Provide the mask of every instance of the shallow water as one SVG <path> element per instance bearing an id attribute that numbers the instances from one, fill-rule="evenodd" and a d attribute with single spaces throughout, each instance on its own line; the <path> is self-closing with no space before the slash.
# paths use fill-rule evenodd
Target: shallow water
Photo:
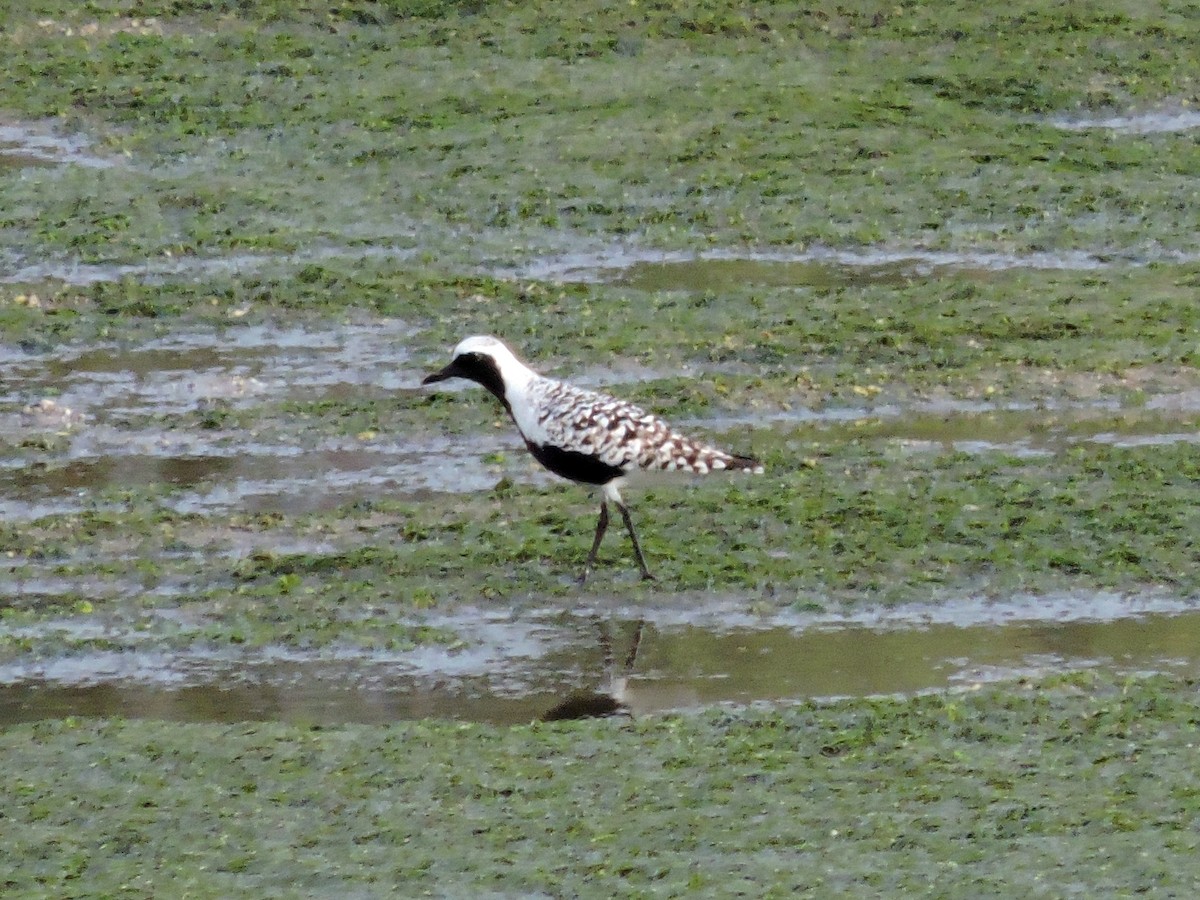
<path id="1" fill-rule="evenodd" d="M 1099 595 L 992 603 L 974 601 L 892 610 L 867 610 L 850 615 L 800 614 L 763 619 L 737 614 L 731 627 L 719 606 L 690 618 L 678 610 L 645 610 L 645 625 L 632 666 L 611 663 L 626 657 L 638 625 L 627 615 L 518 617 L 473 611 L 455 621 L 474 637 L 466 648 L 422 647 L 409 652 L 305 652 L 281 647 L 239 653 L 100 653 L 0 665 L 0 724 L 48 718 L 109 715 L 209 722 L 273 719 L 310 723 L 383 722 L 426 716 L 507 724 L 534 720 L 579 689 L 612 693 L 636 716 L 721 703 L 788 702 L 804 699 L 915 693 L 932 690 L 966 689 L 988 682 L 1092 668 L 1125 673 L 1158 671 L 1200 676 L 1200 610 L 1166 599 Z"/>
<path id="2" fill-rule="evenodd" d="M 65 135 L 58 132 L 48 123 L 34 123 L 0 122 L 0 165 L 12 167 L 41 167 L 63 164 L 77 165 L 87 168 L 112 168 L 120 161 L 88 153 L 90 142 L 85 136 L 78 134 Z"/>
<path id="3" fill-rule="evenodd" d="M 1132 113 L 1115 113 L 1108 115 L 1078 116 L 1061 116 L 1050 119 L 1050 124 L 1063 129 L 1075 131 L 1106 130 L 1121 134 L 1136 135 L 1169 134 L 1200 129 L 1200 110 L 1178 108 Z"/>
<path id="4" fill-rule="evenodd" d="M 38 627 L 102 645 L 108 636 L 132 651 L 68 651 L 58 656 L 18 655 L 0 663 L 0 722 L 72 715 L 125 715 L 196 721 L 271 719 L 327 723 L 431 716 L 505 723 L 530 721 L 577 689 L 612 691 L 637 715 L 723 702 L 741 703 L 968 688 L 983 681 L 1097 667 L 1120 671 L 1200 672 L 1200 611 L 1169 598 L 1098 595 L 985 602 L 967 598 L 942 604 L 841 614 L 798 612 L 764 618 L 746 611 L 752 600 L 700 595 L 655 610 L 597 609 L 591 612 L 614 633 L 607 647 L 591 614 L 480 612 L 418 621 L 461 635 L 462 645 L 382 652 L 351 649 L 308 651 L 281 646 L 219 652 L 201 648 L 167 652 L 146 636 L 109 634 L 116 626 L 86 618 Z M 96 506 L 108 490 L 161 484 L 164 507 L 204 515 L 272 511 L 288 514 L 331 508 L 358 498 L 436 491 L 469 492 L 490 489 L 501 476 L 528 482 L 549 478 L 528 461 L 512 431 L 489 433 L 485 449 L 436 434 L 312 435 L 307 423 L 269 415 L 252 429 L 181 426 L 175 418 L 212 408 L 253 409 L 284 399 L 310 401 L 365 397 L 404 403 L 424 372 L 409 358 L 410 327 L 397 320 L 313 328 L 267 325 L 182 330 L 136 345 L 102 344 L 0 357 L 0 443 L 0 516 L 22 521 Z M 1118 444 L 1197 442 L 1198 395 L 1185 392 L 1144 398 L 1129 408 L 1113 397 L 1056 405 L 947 400 L 788 410 L 690 423 L 713 432 L 745 428 L 866 430 L 896 453 L 958 452 L 1051 454 L 1081 440 Z M 167 619 L 181 585 L 165 582 L 147 597 L 134 572 L 98 578 L 81 559 L 78 577 L 30 567 L 0 574 L 0 598 L 135 598 Z M 646 621 L 637 657 L 627 671 L 606 664 L 605 655 L 623 658 L 638 620 Z M 51 449 L 24 447 L 31 434 L 54 437 Z M 499 466 L 484 459 L 497 449 L 512 458 Z M 667 374 L 642 369 L 637 376 L 650 379 Z"/>
<path id="5" fill-rule="evenodd" d="M 312 435 L 306 421 L 266 411 L 282 401 L 378 400 L 403 406 L 419 388 L 424 369 L 409 357 L 410 326 L 398 319 L 307 328 L 266 324 L 180 330 L 134 345 L 110 343 L 68 347 L 50 352 L 10 352 L 0 359 L 0 515 L 13 521 L 93 507 L 105 491 L 161 484 L 166 507 L 188 514 L 227 511 L 301 513 L 323 510 L 376 495 L 413 496 L 429 491 L 460 493 L 487 490 L 506 477 L 523 484 L 544 484 L 552 479 L 528 459 L 514 431 L 489 433 L 486 445 L 451 439 L 437 432 Z M 1049 455 L 1081 440 L 1127 446 L 1200 441 L 1200 394 L 1185 392 L 1152 396 L 1127 409 L 1114 397 L 1055 404 L 945 399 L 766 411 L 679 421 L 678 426 L 718 433 L 753 427 L 779 430 L 871 427 L 874 438 L 891 442 L 898 452 L 1002 452 L 1018 456 Z M 579 379 L 599 388 L 628 376 L 646 380 L 678 375 L 642 368 L 633 373 L 605 372 Z M 253 428 L 222 428 L 220 410 L 261 410 L 263 415 Z M 51 449 L 25 446 L 37 434 L 53 440 Z M 197 424 L 195 414 L 217 413 L 214 421 Z"/>
<path id="6" fill-rule="evenodd" d="M 610 671 L 600 630 L 590 617 L 561 614 L 485 616 L 440 622 L 465 637 L 465 648 L 430 646 L 406 652 L 305 651 L 283 646 L 225 652 L 157 649 L 14 658 L 0 663 L 0 722 L 72 715 L 123 715 L 201 721 L 275 718 L 310 722 L 379 721 L 425 715 L 499 722 L 528 722 L 575 688 L 615 690 L 637 715 L 704 704 L 966 688 L 983 681 L 1099 666 L 1121 671 L 1156 669 L 1196 673 L 1200 664 L 1200 614 L 1186 604 L 1096 596 L 989 605 L 970 601 L 844 616 L 799 614 L 762 619 L 744 611 L 745 597 L 722 606 L 703 596 L 686 609 L 597 611 L 616 633 L 610 649 L 620 657 L 641 617 L 649 621 L 630 669 Z M 109 492 L 145 485 L 163 486 L 162 505 L 186 513 L 309 512 L 384 493 L 487 490 L 503 475 L 527 483 L 546 477 L 524 462 L 499 467 L 484 461 L 486 452 L 521 453 L 515 434 L 490 434 L 483 450 L 427 433 L 311 438 L 302 422 L 269 421 L 263 431 L 181 426 L 171 418 L 212 410 L 253 410 L 276 402 L 365 396 L 403 401 L 421 375 L 408 356 L 406 324 L 387 321 L 316 329 L 270 326 L 182 330 L 137 346 L 103 344 L 54 353 L 0 353 L 0 517 L 20 521 L 87 508 Z M 1017 253 L 893 246 L 661 251 L 566 236 L 543 244 L 564 251 L 503 264 L 487 258 L 509 239 L 494 233 L 476 249 L 461 249 L 454 265 L 476 272 L 525 279 L 622 285 L 642 291 L 719 291 L 733 284 L 824 289 L 857 284 L 896 284 L 953 270 L 985 278 L 1012 269 L 1088 271 L 1200 260 L 1198 254 L 1145 247 Z M 870 424 L 894 452 L 1050 454 L 1081 440 L 1121 445 L 1198 442 L 1196 397 L 1155 398 L 1113 426 L 1117 400 L 1063 408 L 1048 427 L 1045 407 L 914 403 L 788 411 L 693 423 L 709 430 Z M 46 280 L 82 285 L 130 278 L 147 283 L 296 269 L 314 262 L 408 259 L 434 245 L 403 231 L 356 240 L 351 227 L 328 245 L 318 241 L 290 252 L 171 256 L 87 263 L 32 247 L 6 251 L 0 282 L 16 284 Z M 129 166 L 131 160 L 92 153 L 85 138 L 58 134 L 45 125 L 0 125 L 0 164 L 43 179 L 35 168 Z M 1060 129 L 1105 129 L 1119 135 L 1185 132 L 1200 122 L 1193 110 L 1051 120 Z M 100 596 L 92 573 L 78 577 L 37 575 L 14 588 L 19 597 Z M 132 596 L 168 615 L 175 600 L 168 585 L 145 597 L 131 565 L 104 585 L 105 597 Z M 25 449 L 30 436 L 54 438 L 52 449 Z"/>
<path id="7" fill-rule="evenodd" d="M 1011 253 L 983 251 L 949 251 L 912 248 L 867 247 L 847 250 L 816 245 L 788 250 L 767 251 L 739 250 L 666 251 L 620 246 L 548 256 L 512 267 L 508 274 L 522 278 L 573 283 L 597 283 L 625 285 L 648 291 L 720 290 L 723 285 L 800 286 L 826 287 L 879 282 L 893 284 L 947 270 L 974 272 L 979 276 L 1015 269 L 1092 271 L 1116 266 L 1144 266 L 1159 262 L 1194 262 L 1200 255 L 1164 251 L 1118 252 L 1067 250 L 1055 252 Z"/>
<path id="8" fill-rule="evenodd" d="M 27 403 L 46 397 L 85 416 L 174 414 L 218 401 L 237 407 L 261 401 L 311 397 L 314 391 L 373 388 L 385 390 L 416 386 L 416 374 L 408 365 L 407 341 L 413 329 L 400 320 L 382 320 L 363 325 L 345 324 L 318 330 L 268 325 L 186 330 L 131 346 L 108 344 L 73 347 L 53 352 L 7 353 L 0 357 L 0 379 L 14 405 L 23 399 Z"/>
<path id="9" fill-rule="evenodd" d="M 968 272 L 980 279 L 1011 270 L 1088 271 L 1145 266 L 1159 263 L 1184 264 L 1200 261 L 1200 253 L 1155 247 L 1027 252 L 931 249 L 923 247 L 870 246 L 847 249 L 812 244 L 777 250 L 737 249 L 670 250 L 621 245 L 595 246 L 571 236 L 549 242 L 576 248 L 528 256 L 517 261 L 490 258 L 483 246 L 469 268 L 483 275 L 527 281 L 621 285 L 644 291 L 715 291 L 734 286 L 829 288 L 873 284 L 897 284 L 946 272 Z M 417 258 L 422 250 L 413 234 L 401 233 L 378 238 L 378 242 L 322 243 L 283 252 L 234 253 L 212 256 L 166 254 L 138 261 L 88 262 L 60 255 L 28 253 L 0 258 L 0 284 L 36 284 L 47 281 L 80 286 L 131 279 L 148 284 L 252 274 L 293 271 L 307 265 L 336 262 L 401 261 Z M 52 161 L 36 158 L 23 163 L 52 165 Z M 445 238 L 461 244 L 460 235 Z"/>
<path id="10" fill-rule="evenodd" d="M 0 284 L 26 284 L 50 281 L 79 286 L 133 279 L 150 285 L 181 279 L 197 280 L 227 276 L 296 269 L 306 265 L 332 261 L 402 260 L 415 255 L 415 249 L 389 244 L 381 245 L 317 246 L 286 253 L 241 253 L 218 256 L 165 256 L 134 263 L 86 263 L 69 259 L 41 258 L 37 259 L 23 258 L 9 262 L 0 273 Z"/>

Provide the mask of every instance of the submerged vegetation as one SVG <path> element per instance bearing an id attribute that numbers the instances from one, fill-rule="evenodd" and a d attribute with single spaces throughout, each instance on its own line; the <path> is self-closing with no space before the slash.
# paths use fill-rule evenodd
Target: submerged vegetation
<path id="1" fill-rule="evenodd" d="M 156 893 L 163 886 L 194 896 L 349 893 L 410 896 L 496 893 L 529 895 L 793 896 L 798 893 L 857 895 L 927 893 L 932 882 L 942 896 L 1011 895 L 1056 898 L 1069 883 L 1112 895 L 1189 893 L 1197 886 L 1197 771 L 1188 761 L 1200 736 L 1195 684 L 1155 678 L 1120 682 L 1077 676 L 967 694 L 847 701 L 770 710 L 720 710 L 620 724 L 610 720 L 510 728 L 430 722 L 317 729 L 267 723 L 220 726 L 73 720 L 16 727 L 0 734 L 9 775 L 0 782 L 0 836 L 9 852 L 0 884 L 22 896 Z"/>

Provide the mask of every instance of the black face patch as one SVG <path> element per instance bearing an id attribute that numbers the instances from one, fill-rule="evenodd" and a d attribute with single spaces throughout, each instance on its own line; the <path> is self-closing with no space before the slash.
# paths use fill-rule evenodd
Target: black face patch
<path id="1" fill-rule="evenodd" d="M 564 449 L 550 445 L 540 445 L 527 441 L 527 447 L 538 462 L 557 475 L 581 483 L 596 485 L 604 485 L 625 473 L 621 468 L 604 462 L 592 454 Z"/>
<path id="2" fill-rule="evenodd" d="M 429 384 L 456 377 L 475 381 L 487 389 L 511 412 L 504 390 L 504 383 L 495 360 L 489 355 L 477 353 L 466 353 L 455 357 L 447 366 L 438 372 L 427 376 L 421 384 Z"/>

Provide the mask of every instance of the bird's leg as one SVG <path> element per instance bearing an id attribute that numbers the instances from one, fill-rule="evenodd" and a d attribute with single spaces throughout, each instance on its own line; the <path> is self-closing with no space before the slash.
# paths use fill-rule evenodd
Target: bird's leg
<path id="1" fill-rule="evenodd" d="M 643 580 L 655 580 L 654 576 L 650 573 L 646 564 L 644 556 L 640 547 L 632 521 L 627 507 L 622 503 L 618 501 L 617 506 L 622 516 L 631 539 L 637 560 L 640 566 Z"/>
<path id="2" fill-rule="evenodd" d="M 595 532 L 594 540 L 583 571 L 578 580 L 580 584 L 584 583 L 590 570 L 595 562 L 599 548 L 606 531 L 609 521 L 607 502 L 602 500 L 600 513 Z"/>
<path id="3" fill-rule="evenodd" d="M 630 646 L 619 674 L 616 672 L 615 668 L 610 669 L 610 681 L 609 688 L 613 697 L 624 705 L 628 695 L 628 686 L 637 658 L 645 626 L 645 620 L 640 618 L 636 622 Z"/>
<path id="4" fill-rule="evenodd" d="M 594 619 L 600 638 L 600 644 L 603 660 L 603 679 L 600 686 L 601 691 L 609 691 L 615 679 L 615 659 L 612 636 L 605 620 L 597 614 Z"/>
<path id="5" fill-rule="evenodd" d="M 645 626 L 645 621 L 642 617 L 637 620 L 631 645 L 624 662 L 623 674 L 627 676 L 632 673 L 638 655 Z"/>
<path id="6" fill-rule="evenodd" d="M 600 615 L 595 615 L 593 619 L 598 631 L 600 638 L 600 645 L 603 657 L 603 664 L 607 675 L 613 667 L 614 663 L 613 642 L 605 621 Z"/>

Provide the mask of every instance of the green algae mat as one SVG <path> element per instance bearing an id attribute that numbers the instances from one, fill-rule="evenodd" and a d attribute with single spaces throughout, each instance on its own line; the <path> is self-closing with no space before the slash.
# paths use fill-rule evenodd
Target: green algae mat
<path id="1" fill-rule="evenodd" d="M 0 824 L 0 893 L 16 897 L 285 896 L 1193 896 L 1199 879 L 1196 766 L 1200 385 L 1200 72 L 1194 63 L 1200 15 L 1190 3 L 679 3 L 132 0 L 39 0 L 0 12 Z M 637 584 L 622 545 L 609 544 L 586 591 L 573 585 L 595 518 L 593 501 L 536 471 L 489 397 L 418 389 L 464 334 L 500 333 L 543 371 L 611 390 L 769 467 L 762 479 L 651 484 L 627 493 L 659 585 Z M 636 715 L 633 720 L 507 726 L 400 717 L 385 701 L 416 658 L 446 695 L 404 714 L 485 719 L 490 696 L 521 685 L 518 723 L 600 668 L 589 617 L 651 620 L 631 685 L 780 672 L 797 641 L 736 642 L 750 626 L 853 641 L 836 617 L 892 634 L 946 684 L 978 685 L 986 653 L 947 660 L 936 629 L 963 628 L 971 606 L 972 646 L 992 640 L 1008 653 L 981 689 L 928 695 L 896 674 L 880 699 L 788 681 L 792 703 Z M 313 714 L 293 680 L 264 686 L 299 703 L 286 723 L 246 706 L 264 659 L 370 696 L 350 714 Z M 50 698 L 128 690 L 124 704 L 55 705 Z M 200 694 L 177 723 L 179 690 Z"/>
<path id="2" fill-rule="evenodd" d="M 943 896 L 1190 896 L 1200 883 L 1200 777 L 1194 764 L 1200 721 L 1196 683 L 1150 678 L 1119 682 L 1076 677 L 970 693 L 753 710 L 725 710 L 623 723 L 615 720 L 508 728 L 429 722 L 313 730 L 274 724 L 211 726 L 72 720 L 14 727 L 1 734 L 0 833 L 6 856 L 0 883 L 14 896 L 526 896 Z"/>

